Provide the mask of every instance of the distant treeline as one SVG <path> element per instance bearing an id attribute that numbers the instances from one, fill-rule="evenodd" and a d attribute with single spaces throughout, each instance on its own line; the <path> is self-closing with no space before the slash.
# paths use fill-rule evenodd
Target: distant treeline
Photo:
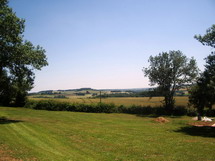
<path id="1" fill-rule="evenodd" d="M 158 97 L 162 96 L 158 93 L 154 91 L 143 91 L 141 92 L 135 92 L 119 93 L 103 94 L 100 96 L 100 95 L 93 96 L 96 98 L 98 98 L 102 97 L 101 98 L 116 97 Z"/>
<path id="2" fill-rule="evenodd" d="M 43 95 L 41 95 L 37 96 L 39 95 L 32 97 L 34 98 L 65 98 L 63 99 L 67 98 L 69 98 L 64 95 L 55 95 L 54 97 Z"/>
<path id="3" fill-rule="evenodd" d="M 149 91 L 135 92 L 119 93 L 104 94 L 100 95 L 95 95 L 94 98 L 98 98 L 102 97 L 100 98 L 116 97 L 162 97 L 162 95 L 159 91 L 155 90 L 147 90 Z M 175 96 L 186 96 L 184 91 L 176 91 L 175 94 Z"/>

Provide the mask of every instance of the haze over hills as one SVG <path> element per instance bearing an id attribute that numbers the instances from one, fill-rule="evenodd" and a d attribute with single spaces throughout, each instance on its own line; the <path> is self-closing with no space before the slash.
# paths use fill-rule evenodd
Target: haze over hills
<path id="1" fill-rule="evenodd" d="M 160 94 L 156 92 L 151 92 L 155 88 L 137 88 L 117 89 L 95 89 L 87 87 L 83 88 L 73 89 L 66 89 L 60 90 L 62 89 L 54 90 L 45 90 L 37 92 L 32 92 L 28 95 L 37 98 L 66 98 L 76 96 L 80 97 L 84 96 L 91 97 L 96 97 L 100 95 L 102 95 L 108 97 L 137 97 L 156 96 L 160 96 Z M 186 87 L 180 89 L 175 92 L 175 96 L 184 96 L 188 95 L 188 91 Z"/>

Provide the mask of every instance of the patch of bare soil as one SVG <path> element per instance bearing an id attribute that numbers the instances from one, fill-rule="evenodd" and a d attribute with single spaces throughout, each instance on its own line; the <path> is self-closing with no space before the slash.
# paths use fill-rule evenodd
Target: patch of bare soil
<path id="1" fill-rule="evenodd" d="M 154 121 L 161 123 L 168 123 L 170 121 L 163 117 L 157 117 L 159 118 L 155 118 Z"/>
<path id="2" fill-rule="evenodd" d="M 8 148 L 4 145 L 0 145 L 0 161 L 23 161 L 21 159 L 17 159 L 13 157 L 12 158 L 12 153 L 14 153 L 10 150 L 8 150 Z"/>
<path id="3" fill-rule="evenodd" d="M 214 122 L 210 122 L 196 121 L 198 122 L 193 122 L 188 124 L 194 126 L 199 127 L 214 127 L 215 129 L 215 122 L 213 121 Z"/>

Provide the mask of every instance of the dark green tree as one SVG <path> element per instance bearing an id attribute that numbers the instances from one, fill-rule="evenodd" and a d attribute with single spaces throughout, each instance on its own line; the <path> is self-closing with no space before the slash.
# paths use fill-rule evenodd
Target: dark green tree
<path id="1" fill-rule="evenodd" d="M 215 54 L 214 52 L 210 52 L 212 53 L 206 58 L 206 63 L 204 73 L 203 71 L 197 81 L 195 86 L 191 88 L 190 93 L 189 100 L 190 104 L 197 108 L 198 114 L 198 119 L 201 120 L 201 116 L 203 115 L 204 108 L 207 107 L 211 110 L 213 105 L 215 104 Z M 206 30 L 206 34 L 203 36 L 199 35 L 195 35 L 194 38 L 195 38 L 204 45 L 210 46 L 213 48 L 215 48 L 215 25 L 212 25 L 212 27 Z"/>
<path id="2" fill-rule="evenodd" d="M 180 51 L 169 51 L 169 53 L 167 52 L 163 52 L 161 53 L 157 56 L 150 56 L 149 61 L 150 64 L 148 68 L 143 68 L 143 71 L 145 75 L 149 78 L 151 85 L 158 85 L 157 89 L 157 93 L 159 91 L 162 96 L 164 96 L 164 107 L 166 108 L 167 112 L 171 113 L 173 111 L 175 102 L 174 97 L 175 91 L 181 88 L 182 86 L 187 85 L 192 83 L 192 82 L 196 77 L 198 73 L 198 69 L 196 63 L 196 62 L 193 58 L 189 59 Z"/>
<path id="3" fill-rule="evenodd" d="M 197 81 L 195 86 L 192 87 L 190 91 L 189 102 L 191 104 L 196 108 L 197 108 L 198 114 L 198 120 L 201 120 L 201 116 L 203 115 L 204 108 L 207 107 L 211 110 L 212 110 L 212 107 L 215 103 L 215 54 L 213 53 L 211 53 L 206 59 L 205 71 L 202 73 L 201 74 Z"/>
<path id="4" fill-rule="evenodd" d="M 195 35 L 194 38 L 196 39 L 204 45 L 210 46 L 214 48 L 215 48 L 215 24 L 213 24 L 211 28 L 210 26 L 210 28 L 206 30 L 206 34 L 203 36 L 199 35 Z"/>
<path id="5" fill-rule="evenodd" d="M 0 95 L 0 102 L 5 105 L 9 105 L 10 100 L 12 97 L 14 90 L 12 90 L 12 86 L 11 79 L 7 74 L 6 70 L 4 70 L 3 69 L 2 74 L 0 81 L 0 86 L 5 88 L 1 88 Z"/>
<path id="6" fill-rule="evenodd" d="M 202 81 L 205 82 L 205 88 L 207 91 L 207 101 L 206 106 L 209 107 L 210 111 L 212 108 L 213 104 L 215 104 L 215 54 L 213 51 L 206 59 L 205 71 L 203 73 Z"/>
<path id="7" fill-rule="evenodd" d="M 38 46 L 34 46 L 31 42 L 23 39 L 24 27 L 25 27 L 24 23 L 24 19 L 18 18 L 11 8 L 8 5 L 8 0 L 1 0 L 0 3 L 0 82 L 4 82 L 0 84 L 0 104 L 8 105 L 12 102 L 16 104 L 17 106 L 21 106 L 25 104 L 26 96 L 28 91 L 33 88 L 34 80 L 35 77 L 34 70 L 41 70 L 42 67 L 48 65 L 46 56 L 45 51 L 42 47 Z"/>

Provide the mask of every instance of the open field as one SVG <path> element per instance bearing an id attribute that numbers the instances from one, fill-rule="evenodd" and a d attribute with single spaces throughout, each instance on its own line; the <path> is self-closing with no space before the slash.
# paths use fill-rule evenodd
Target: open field
<path id="1" fill-rule="evenodd" d="M 74 112 L 44 111 L 21 108 L 0 107 L 0 117 L 5 117 L 0 120 L 0 160 L 10 160 L 14 159 L 29 160 L 57 160 L 61 161 L 70 160 L 96 160 L 100 161 L 111 160 L 163 160 L 167 161 L 182 160 L 209 160 L 215 160 L 214 150 L 215 144 L 215 128 L 205 127 L 193 127 L 187 123 L 192 122 L 190 117 L 167 117 L 170 123 L 161 123 L 155 122 L 153 117 L 142 117 L 134 115 L 122 114 L 99 114 Z"/>
<path id="2" fill-rule="evenodd" d="M 114 97 L 112 98 L 102 98 L 102 102 L 105 103 L 113 103 L 117 105 L 126 105 L 124 106 L 136 105 L 149 106 L 149 105 L 153 107 L 162 105 L 161 101 L 164 99 L 161 97 L 154 97 L 150 99 L 149 97 Z M 67 99 L 53 99 L 57 101 L 67 102 L 74 103 L 72 102 L 85 103 L 97 103 L 101 100 L 98 98 L 91 98 L 83 97 L 79 96 L 79 97 L 72 96 Z M 179 106 L 187 106 L 188 101 L 188 97 L 175 97 L 176 101 L 176 105 Z M 35 98 L 29 97 L 30 100 L 46 100 L 50 98 Z"/>

